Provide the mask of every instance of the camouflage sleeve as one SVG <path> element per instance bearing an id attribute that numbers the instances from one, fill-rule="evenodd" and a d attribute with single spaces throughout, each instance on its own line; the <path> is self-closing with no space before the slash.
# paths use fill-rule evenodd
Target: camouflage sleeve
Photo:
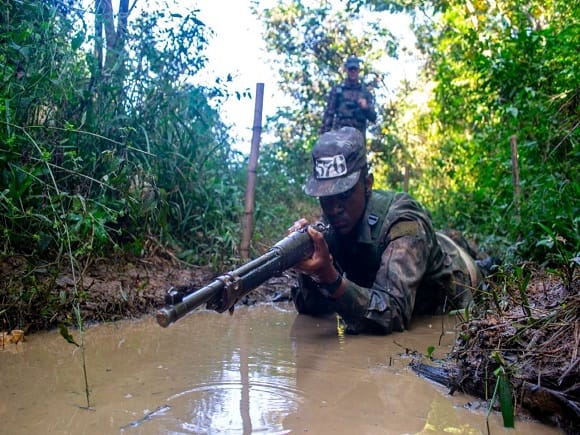
<path id="1" fill-rule="evenodd" d="M 310 278 L 306 275 L 300 274 L 298 277 L 297 287 L 292 288 L 292 299 L 298 313 L 316 316 L 321 316 L 334 312 L 334 308 L 329 302 L 329 300 L 320 293 L 317 288 L 317 284 Z"/>
<path id="2" fill-rule="evenodd" d="M 364 96 L 368 103 L 368 109 L 364 110 L 366 118 L 371 122 L 373 123 L 377 120 L 377 115 L 375 109 L 375 104 L 373 96 L 367 89 Z"/>
<path id="3" fill-rule="evenodd" d="M 300 289 L 293 293 L 294 303 L 299 313 L 314 315 L 320 315 L 335 312 L 341 315 L 350 331 L 354 333 L 363 332 L 385 334 L 395 331 L 402 331 L 409 326 L 419 285 L 427 267 L 429 246 L 427 233 L 419 222 L 414 221 L 416 232 L 412 235 L 402 235 L 389 243 L 382 255 L 379 269 L 371 288 L 362 287 L 345 277 L 346 291 L 338 301 L 327 299 L 317 291 L 316 284 L 303 282 Z"/>
<path id="4" fill-rule="evenodd" d="M 327 96 L 325 110 L 323 115 L 320 133 L 324 133 L 330 131 L 332 128 L 336 111 L 336 87 L 333 87 Z"/>
<path id="5" fill-rule="evenodd" d="M 409 326 L 419 285 L 426 269 L 428 254 L 425 232 L 418 223 L 419 233 L 414 236 L 404 236 L 390 242 L 382 255 L 380 268 L 370 289 L 363 288 L 349 281 L 344 295 L 336 304 L 336 310 L 352 328 L 358 331 L 368 331 L 378 333 L 387 334 L 393 331 L 402 331 Z"/>

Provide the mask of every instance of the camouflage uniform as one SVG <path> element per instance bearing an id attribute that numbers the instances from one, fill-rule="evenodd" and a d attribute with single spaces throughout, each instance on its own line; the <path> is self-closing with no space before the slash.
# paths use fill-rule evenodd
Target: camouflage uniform
<path id="1" fill-rule="evenodd" d="M 346 289 L 342 297 L 336 301 L 325 297 L 319 286 L 308 276 L 300 274 L 298 286 L 292 290 L 293 301 L 299 314 L 322 315 L 336 312 L 344 319 L 349 332 L 355 333 L 364 331 L 384 334 L 408 328 L 413 314 L 431 314 L 448 309 L 463 307 L 472 300 L 471 290 L 477 287 L 482 278 L 479 270 L 470 256 L 449 238 L 433 229 L 430 214 L 415 200 L 407 194 L 388 191 L 373 191 L 359 226 L 356 240 L 341 240 L 338 235 L 331 235 L 327 241 L 337 269 L 343 273 Z"/>
<path id="2" fill-rule="evenodd" d="M 374 107 L 374 101 L 372 95 L 362 83 L 358 82 L 353 83 L 345 79 L 343 83 L 332 88 L 327 98 L 325 111 L 323 117 L 321 129 L 321 134 L 333 129 L 337 130 L 345 126 L 351 126 L 366 134 L 367 121 L 375 122 L 377 117 Z M 365 98 L 368 103 L 368 109 L 362 109 L 357 101 L 361 98 Z"/>

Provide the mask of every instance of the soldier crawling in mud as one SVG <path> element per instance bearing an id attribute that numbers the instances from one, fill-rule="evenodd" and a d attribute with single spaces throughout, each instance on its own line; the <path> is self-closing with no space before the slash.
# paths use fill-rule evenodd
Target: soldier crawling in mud
<path id="1" fill-rule="evenodd" d="M 360 60 L 356 57 L 349 57 L 346 61 L 344 66 L 346 75 L 346 79 L 340 84 L 333 87 L 327 96 L 326 107 L 323 116 L 321 128 L 321 133 L 323 133 L 346 126 L 354 127 L 363 133 L 363 137 L 366 137 L 367 121 L 375 123 L 377 116 L 374 107 L 374 103 L 372 95 L 359 79 L 360 65 Z"/>
<path id="2" fill-rule="evenodd" d="M 351 126 L 322 134 L 312 151 L 313 173 L 304 188 L 306 194 L 319 198 L 324 221 L 331 226 L 332 232 L 327 241 L 320 232 L 309 226 L 308 232 L 314 243 L 314 254 L 293 268 L 299 273 L 298 285 L 291 291 L 296 310 L 301 314 L 318 315 L 338 313 L 344 321 L 348 333 L 366 332 L 384 334 L 408 328 L 413 314 L 429 314 L 464 307 L 472 300 L 472 289 L 476 289 L 482 278 L 481 272 L 472 257 L 450 238 L 434 230 L 429 212 L 408 194 L 389 191 L 373 190 L 373 175 L 369 172 L 363 136 L 359 131 Z M 290 233 L 309 224 L 307 219 L 300 219 L 289 229 Z"/>

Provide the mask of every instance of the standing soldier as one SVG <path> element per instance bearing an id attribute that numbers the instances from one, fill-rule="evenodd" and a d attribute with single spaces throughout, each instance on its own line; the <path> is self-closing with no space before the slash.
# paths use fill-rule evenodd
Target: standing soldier
<path id="1" fill-rule="evenodd" d="M 321 129 L 321 133 L 339 129 L 345 126 L 353 127 L 362 132 L 365 138 L 366 134 L 367 121 L 375 123 L 377 116 L 374 107 L 373 96 L 359 79 L 360 65 L 360 58 L 350 56 L 346 61 L 345 65 L 346 79 L 340 84 L 333 87 L 327 97 L 326 108 L 323 117 Z"/>

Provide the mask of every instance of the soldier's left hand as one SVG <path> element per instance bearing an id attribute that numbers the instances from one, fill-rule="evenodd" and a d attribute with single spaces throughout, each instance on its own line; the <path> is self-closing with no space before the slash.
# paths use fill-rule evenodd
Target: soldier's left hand
<path id="1" fill-rule="evenodd" d="M 358 101 L 359 104 L 362 109 L 367 109 L 368 107 L 368 103 L 366 99 L 364 98 L 360 98 Z"/>
<path id="2" fill-rule="evenodd" d="M 309 276 L 318 283 L 330 283 L 336 281 L 338 274 L 333 264 L 333 259 L 326 242 L 322 234 L 311 226 L 308 226 L 307 230 L 313 242 L 314 250 L 312 256 L 297 264 L 294 268 L 297 271 Z"/>

